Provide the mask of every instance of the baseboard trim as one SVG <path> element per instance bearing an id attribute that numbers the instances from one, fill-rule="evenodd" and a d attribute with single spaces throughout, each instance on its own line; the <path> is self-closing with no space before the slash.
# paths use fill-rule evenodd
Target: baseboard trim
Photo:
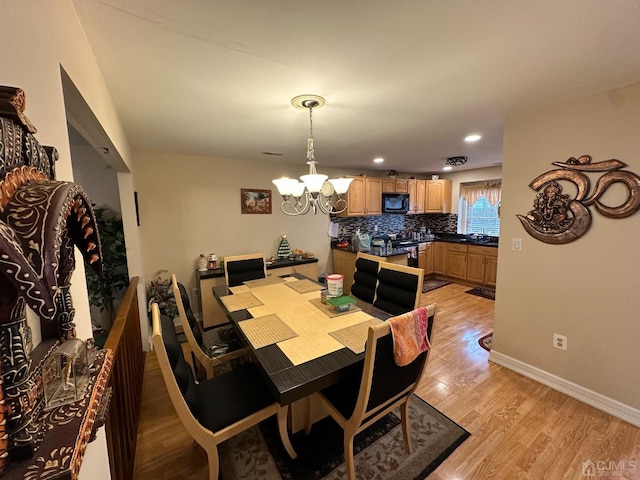
<path id="1" fill-rule="evenodd" d="M 493 350 L 490 351 L 489 360 L 508 369 L 516 372 L 582 402 L 614 416 L 635 426 L 640 428 L 640 410 L 634 408 L 562 378 L 540 369 Z"/>

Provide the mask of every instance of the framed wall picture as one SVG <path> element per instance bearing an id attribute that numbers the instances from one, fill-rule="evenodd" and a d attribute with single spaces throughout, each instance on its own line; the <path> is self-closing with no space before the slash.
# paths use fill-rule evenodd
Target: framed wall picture
<path id="1" fill-rule="evenodd" d="M 272 214 L 272 199 L 271 190 L 255 189 L 241 189 L 241 214 Z"/>

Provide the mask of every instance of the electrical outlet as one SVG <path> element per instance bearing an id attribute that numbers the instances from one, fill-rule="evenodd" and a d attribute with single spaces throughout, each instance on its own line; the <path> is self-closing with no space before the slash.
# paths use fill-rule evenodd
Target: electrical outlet
<path id="1" fill-rule="evenodd" d="M 567 343 L 568 341 L 566 336 L 553 333 L 553 344 L 554 348 L 555 348 L 563 350 L 567 350 Z"/>
<path id="2" fill-rule="evenodd" d="M 521 252 L 522 250 L 522 239 L 520 238 L 513 238 L 512 241 L 512 251 Z"/>
<path id="3" fill-rule="evenodd" d="M 192 297 L 194 298 L 199 296 L 200 294 L 199 289 L 197 288 L 193 288 L 192 291 Z"/>

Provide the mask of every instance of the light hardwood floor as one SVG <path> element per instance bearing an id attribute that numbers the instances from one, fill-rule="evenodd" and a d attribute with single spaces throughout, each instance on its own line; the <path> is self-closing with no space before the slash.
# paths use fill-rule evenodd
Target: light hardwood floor
<path id="1" fill-rule="evenodd" d="M 478 339 L 492 330 L 494 301 L 463 293 L 470 287 L 452 284 L 422 295 L 421 305 L 436 302 L 439 308 L 432 340 L 432 352 L 418 391 L 421 397 L 469 431 L 472 435 L 429 476 L 429 480 L 548 479 L 640 479 L 640 429 L 542 385 L 488 361 L 488 353 L 478 345 Z M 147 353 L 135 470 L 135 479 L 207 479 L 207 459 L 203 451 L 193 443 L 180 423 L 171 405 L 162 381 L 155 354 Z M 599 468 L 594 478 L 583 475 L 583 463 L 591 460 Z"/>

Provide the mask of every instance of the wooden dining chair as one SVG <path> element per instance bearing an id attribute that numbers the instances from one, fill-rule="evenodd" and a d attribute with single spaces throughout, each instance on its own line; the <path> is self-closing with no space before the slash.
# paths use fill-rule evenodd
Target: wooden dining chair
<path id="1" fill-rule="evenodd" d="M 424 275 L 423 269 L 389 263 L 385 263 L 380 265 L 378 273 L 378 282 L 373 305 L 393 315 L 398 315 L 415 309 L 418 307 L 422 290 Z"/>
<path id="2" fill-rule="evenodd" d="M 229 287 L 241 285 L 245 281 L 263 278 L 267 276 L 265 253 L 255 253 L 235 256 L 229 256 L 224 258 L 225 281 Z"/>
<path id="3" fill-rule="evenodd" d="M 356 254 L 355 271 L 353 278 L 354 281 L 350 290 L 350 294 L 363 301 L 372 304 L 374 300 L 378 277 L 378 272 L 381 262 L 386 262 L 386 258 L 360 252 Z"/>
<path id="4" fill-rule="evenodd" d="M 409 401 L 416 389 L 427 362 L 429 350 L 420 353 L 412 362 L 405 366 L 397 366 L 394 360 L 394 345 L 389 322 L 384 322 L 369 328 L 365 351 L 364 368 L 338 383 L 313 394 L 313 399 L 340 425 L 344 432 L 343 441 L 346 472 L 348 480 L 356 480 L 353 446 L 354 436 L 396 408 L 401 407 L 401 419 L 406 449 L 411 454 L 411 443 L 409 417 Z M 427 338 L 430 338 L 437 311 L 437 304 L 426 306 L 428 318 Z M 309 413 L 305 427 L 307 435 L 311 429 L 311 416 Z"/>
<path id="5" fill-rule="evenodd" d="M 207 453 L 209 465 L 209 480 L 217 480 L 219 473 L 218 445 L 222 442 L 275 414 L 282 443 L 291 458 L 297 458 L 290 441 L 286 425 L 288 406 L 282 406 L 275 401 L 256 366 L 249 363 L 242 365 L 231 371 L 199 383 L 195 381 L 191 370 L 186 362 L 171 319 L 166 316 L 161 316 L 157 304 L 152 303 L 153 345 L 168 394 L 182 424 L 192 437 Z"/>
<path id="6" fill-rule="evenodd" d="M 171 274 L 172 289 L 184 333 L 192 353 L 193 365 L 197 377 L 198 365 L 203 368 L 207 379 L 212 378 L 216 370 L 234 359 L 241 357 L 249 352 L 249 348 L 242 345 L 241 341 L 231 325 L 223 325 L 207 331 L 202 331 L 191 309 L 189 299 L 185 287 L 177 281 L 176 274 Z"/>

